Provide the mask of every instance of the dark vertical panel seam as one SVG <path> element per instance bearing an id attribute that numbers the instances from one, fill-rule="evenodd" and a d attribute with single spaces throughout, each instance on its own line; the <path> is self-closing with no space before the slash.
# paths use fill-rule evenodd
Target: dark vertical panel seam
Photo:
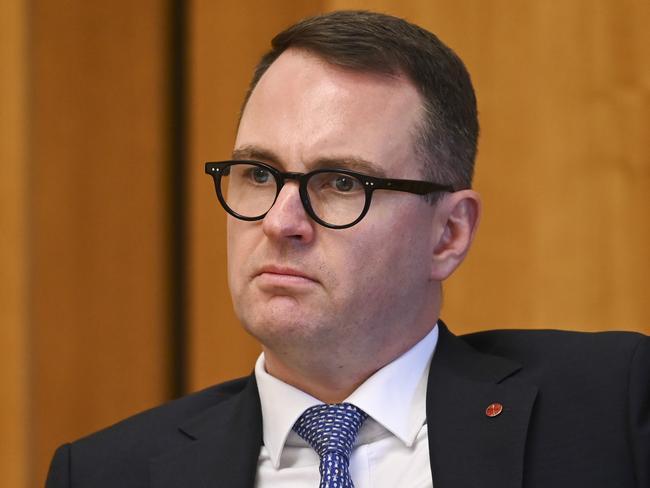
<path id="1" fill-rule="evenodd" d="M 169 157 L 170 161 L 169 198 L 169 239 L 170 249 L 169 314 L 170 322 L 169 346 L 170 366 L 169 375 L 170 395 L 174 398 L 186 394 L 187 378 L 187 265 L 187 237 L 186 220 L 187 204 L 185 166 L 187 143 L 187 85 L 186 80 L 187 30 L 187 2 L 183 0 L 169 0 L 170 29 L 169 40 L 169 95 L 170 99 L 169 122 Z"/>

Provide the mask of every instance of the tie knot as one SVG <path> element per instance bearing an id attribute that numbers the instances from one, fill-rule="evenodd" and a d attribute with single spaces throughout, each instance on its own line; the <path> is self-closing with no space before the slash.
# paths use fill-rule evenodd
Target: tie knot
<path id="1" fill-rule="evenodd" d="M 335 452 L 349 459 L 351 451 L 362 423 L 367 418 L 367 414 L 352 404 L 346 403 L 339 404 L 325 404 L 317 405 L 306 410 L 293 426 L 293 430 L 309 444 L 318 454 L 322 459 L 325 454 Z"/>

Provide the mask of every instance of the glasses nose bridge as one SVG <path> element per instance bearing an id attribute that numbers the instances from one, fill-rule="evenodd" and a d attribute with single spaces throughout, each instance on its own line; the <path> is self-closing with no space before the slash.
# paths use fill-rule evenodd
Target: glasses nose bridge
<path id="1" fill-rule="evenodd" d="M 286 180 L 292 180 L 298 183 L 299 193 L 301 196 L 303 192 L 303 186 L 306 186 L 306 176 L 309 176 L 305 173 L 295 172 L 278 172 L 279 179 L 277 180 L 278 184 L 278 188 L 277 193 L 279 194 L 285 184 Z"/>
<path id="2" fill-rule="evenodd" d="M 305 203 L 305 198 L 309 198 L 306 194 L 306 181 L 309 174 L 297 172 L 277 172 L 278 177 L 277 180 L 277 192 L 275 202 L 278 198 L 287 180 L 294 180 L 298 185 L 298 195 L 301 202 L 302 206 L 306 213 L 311 215 L 308 207 Z"/>
<path id="3" fill-rule="evenodd" d="M 285 181 L 286 180 L 292 180 L 296 181 L 300 184 L 302 180 L 305 173 L 295 172 L 281 172 L 280 174 L 282 182 L 283 185 Z"/>

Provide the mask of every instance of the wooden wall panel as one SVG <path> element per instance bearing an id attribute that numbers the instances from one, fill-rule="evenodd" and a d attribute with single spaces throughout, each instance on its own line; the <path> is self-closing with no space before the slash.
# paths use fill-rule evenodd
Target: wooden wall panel
<path id="1" fill-rule="evenodd" d="M 26 486 L 30 468 L 28 450 L 29 376 L 28 294 L 27 271 L 28 267 L 27 236 L 28 229 L 27 186 L 28 181 L 26 144 L 27 130 L 27 63 L 26 2 L 0 1 L 0 64 L 2 71 L 0 78 L 0 384 L 3 391 L 0 406 L 0 485 L 21 488 Z"/>
<path id="2" fill-rule="evenodd" d="M 319 12 L 319 1 L 251 2 L 216 2 L 197 0 L 190 12 L 190 104 L 188 177 L 190 203 L 189 220 L 189 293 L 189 386 L 192 390 L 249 373 L 260 348 L 240 327 L 232 310 L 226 275 L 225 217 L 217 200 L 211 180 L 203 171 L 204 161 L 227 159 L 231 154 L 234 142 L 239 109 L 254 66 L 268 47 L 273 34 L 301 18 Z"/>
<path id="3" fill-rule="evenodd" d="M 35 435 L 36 486 L 42 486 L 45 470 L 56 445 L 88 433 L 138 411 L 162 402 L 168 395 L 166 350 L 167 330 L 166 194 L 167 178 L 167 74 L 167 3 L 158 0 L 101 2 L 35 0 L 30 4 L 31 60 L 31 129 L 32 283 L 31 294 L 33 342 L 33 405 L 30 425 Z"/>
<path id="4" fill-rule="evenodd" d="M 292 20 L 319 10 L 350 8 L 372 9 L 403 16 L 433 31 L 458 52 L 469 67 L 477 89 L 482 127 L 476 184 L 484 199 L 485 213 L 475 246 L 463 268 L 446 284 L 443 314 L 457 332 L 499 327 L 550 327 L 584 329 L 633 329 L 650 332 L 649 269 L 650 228 L 648 224 L 650 155 L 647 142 L 650 131 L 648 3 L 634 0 L 573 1 L 564 3 L 463 0 L 331 0 L 307 6 L 289 1 L 272 3 L 245 2 L 228 7 L 197 1 L 192 17 L 192 70 L 191 137 L 189 191 L 192 199 L 190 265 L 191 386 L 196 387 L 249 371 L 258 349 L 238 328 L 230 306 L 225 274 L 225 218 L 201 169 L 203 160 L 227 157 L 233 140 L 238 109 L 254 62 L 274 33 Z"/>

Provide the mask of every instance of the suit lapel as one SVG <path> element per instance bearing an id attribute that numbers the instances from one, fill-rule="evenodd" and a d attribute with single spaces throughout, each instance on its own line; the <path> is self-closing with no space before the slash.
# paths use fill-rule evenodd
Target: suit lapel
<path id="1" fill-rule="evenodd" d="M 188 436 L 188 442 L 184 447 L 168 452 L 152 461 L 151 467 L 152 488 L 253 488 L 259 453 L 262 442 L 262 420 L 260 403 L 254 376 L 251 376 L 245 388 L 239 393 L 207 410 L 180 427 L 181 431 Z"/>
<path id="2" fill-rule="evenodd" d="M 431 366 L 427 391 L 427 418 L 431 466 L 435 488 L 489 487 L 520 488 L 522 484 L 524 455 L 528 425 L 537 390 L 535 386 L 518 381 L 515 374 L 522 367 L 515 362 L 499 357 L 481 354 L 453 335 L 441 324 L 438 344 Z M 486 407 L 494 402 L 504 405 L 501 415 L 491 418 L 486 415 Z"/>

